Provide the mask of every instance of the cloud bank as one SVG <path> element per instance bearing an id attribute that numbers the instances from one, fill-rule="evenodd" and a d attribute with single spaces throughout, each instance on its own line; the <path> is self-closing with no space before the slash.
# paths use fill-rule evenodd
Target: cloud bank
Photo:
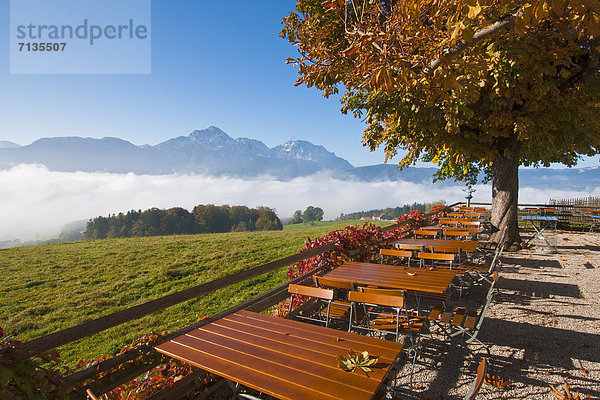
<path id="1" fill-rule="evenodd" d="M 0 172 L 0 240 L 44 238 L 58 234 L 65 223 L 136 209 L 182 207 L 190 210 L 197 204 L 213 204 L 246 205 L 250 207 L 267 206 L 275 209 L 280 217 L 290 217 L 296 209 L 304 209 L 309 205 L 320 206 L 325 212 L 325 219 L 334 219 L 342 213 L 441 200 L 453 203 L 464 199 L 463 186 L 454 186 L 398 181 L 364 182 L 337 180 L 323 173 L 284 182 L 265 177 L 254 180 L 246 180 L 235 178 L 221 178 L 199 175 L 146 175 L 78 172 L 72 173 L 50 171 L 43 165 L 20 165 Z M 520 190 L 520 203 L 544 203 L 551 197 L 558 198 L 600 195 L 600 188 L 594 188 L 592 192 L 579 193 L 563 188 L 543 190 L 525 187 Z M 474 197 L 474 201 L 490 201 L 492 188 L 488 185 L 478 185 Z"/>

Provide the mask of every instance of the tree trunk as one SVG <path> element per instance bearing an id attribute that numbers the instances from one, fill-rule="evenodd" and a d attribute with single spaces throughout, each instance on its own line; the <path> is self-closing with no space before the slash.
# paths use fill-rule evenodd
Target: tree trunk
<path id="1" fill-rule="evenodd" d="M 515 135 L 507 140 L 505 149 L 509 150 L 510 155 L 503 153 L 499 158 L 494 161 L 492 168 L 492 211 L 491 222 L 493 226 L 500 230 L 492 235 L 492 240 L 496 242 L 502 241 L 507 247 L 513 244 L 518 245 L 521 241 L 518 230 L 518 220 L 517 211 L 519 186 L 518 173 L 520 148 L 520 144 Z"/>

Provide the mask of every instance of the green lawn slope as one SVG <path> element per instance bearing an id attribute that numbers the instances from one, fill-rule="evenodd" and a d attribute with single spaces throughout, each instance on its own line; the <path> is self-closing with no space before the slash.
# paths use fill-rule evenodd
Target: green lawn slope
<path id="1" fill-rule="evenodd" d="M 175 292 L 296 253 L 302 248 L 306 239 L 318 237 L 351 224 L 362 224 L 364 221 L 342 221 L 285 226 L 284 231 L 188 235 L 102 240 L 26 247 L 0 250 L 0 325 L 7 333 L 24 340 L 32 339 Z M 237 304 L 285 281 L 287 267 L 250 281 L 244 282 L 106 331 L 62 348 L 63 358 L 71 364 L 80 359 L 89 360 L 104 354 L 113 354 L 133 339 L 151 331 L 169 330 L 194 322 L 202 316 L 212 314 Z M 385 221 L 377 225 L 389 225 Z"/>

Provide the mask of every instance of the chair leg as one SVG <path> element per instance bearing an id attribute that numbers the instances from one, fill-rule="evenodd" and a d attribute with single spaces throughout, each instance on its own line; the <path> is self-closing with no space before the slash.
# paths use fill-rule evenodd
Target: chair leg
<path id="1" fill-rule="evenodd" d="M 409 380 L 409 386 L 412 390 L 413 385 L 413 381 L 414 369 L 416 363 L 417 353 L 416 349 L 412 349 L 411 351 L 413 352 L 413 357 L 411 366 L 411 370 Z"/>

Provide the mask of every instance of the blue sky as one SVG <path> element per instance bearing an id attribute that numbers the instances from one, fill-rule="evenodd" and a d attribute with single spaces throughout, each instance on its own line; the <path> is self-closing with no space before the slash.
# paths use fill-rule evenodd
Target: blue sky
<path id="1" fill-rule="evenodd" d="M 152 73 L 148 75 L 9 75 L 9 0 L 0 0 L 0 54 L 5 54 L 0 59 L 0 139 L 24 145 L 42 137 L 61 136 L 106 137 L 116 136 L 137 144 L 153 144 L 213 125 L 219 127 L 234 137 L 249 137 L 261 140 L 271 147 L 292 139 L 304 139 L 324 146 L 355 165 L 367 165 L 384 162 L 383 151 L 370 152 L 361 145 L 363 123 L 340 113 L 340 102 L 336 99 L 323 99 L 319 90 L 293 86 L 298 72 L 291 66 L 285 64 L 285 58 L 295 55 L 295 50 L 287 41 L 277 37 L 281 27 L 280 19 L 292 10 L 295 2 L 291 0 L 233 0 L 225 2 L 181 0 L 177 1 L 156 0 L 152 2 Z M 582 165 L 598 165 L 596 161 Z"/>
<path id="2" fill-rule="evenodd" d="M 361 145 L 363 123 L 341 113 L 338 99 L 324 99 L 318 90 L 293 86 L 298 74 L 293 67 L 285 64 L 285 58 L 295 55 L 295 50 L 287 41 L 278 37 L 282 18 L 293 9 L 294 1 L 287 0 L 179 1 L 152 1 L 152 73 L 148 75 L 9 75 L 9 0 L 0 0 L 1 27 L 0 60 L 0 139 L 24 145 L 42 137 L 54 136 L 119 137 L 137 144 L 153 144 L 213 125 L 219 127 L 234 137 L 249 137 L 261 140 L 271 147 L 292 139 L 303 139 L 322 145 L 356 165 L 383 163 L 383 152 L 371 153 Z"/>

